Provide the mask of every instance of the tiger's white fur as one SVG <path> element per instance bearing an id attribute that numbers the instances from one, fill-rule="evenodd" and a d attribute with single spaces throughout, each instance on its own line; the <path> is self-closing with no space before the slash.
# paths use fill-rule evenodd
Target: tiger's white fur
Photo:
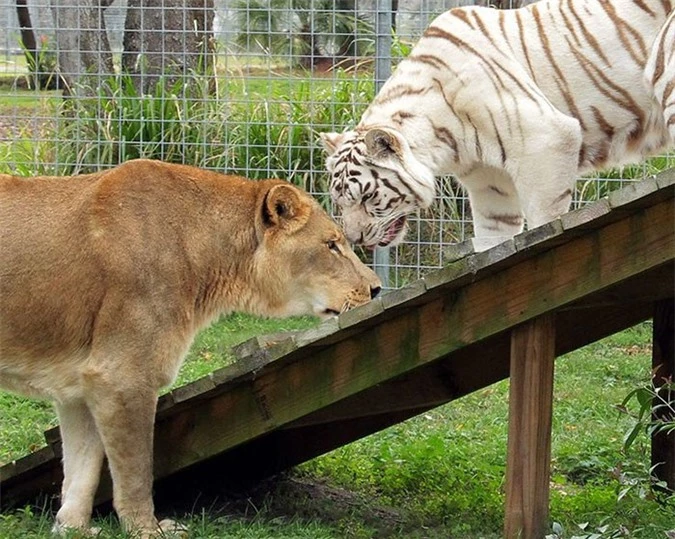
<path id="1" fill-rule="evenodd" d="M 486 248 L 522 231 L 525 220 L 531 229 L 558 217 L 569 209 L 576 178 L 584 172 L 636 161 L 673 146 L 675 139 L 675 13 L 673 0 L 544 0 L 514 11 L 477 7 L 454 8 L 434 20 L 409 55 L 386 82 L 353 131 L 321 134 L 331 178 L 331 196 L 341 211 L 347 237 L 353 242 L 370 246 L 400 243 L 405 233 L 405 216 L 432 203 L 437 177 L 454 173 L 467 191 L 472 209 L 475 235 Z"/>

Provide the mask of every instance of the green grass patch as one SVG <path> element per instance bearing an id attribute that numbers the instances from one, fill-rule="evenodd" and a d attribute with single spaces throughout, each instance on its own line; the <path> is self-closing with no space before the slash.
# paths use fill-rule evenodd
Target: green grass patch
<path id="1" fill-rule="evenodd" d="M 228 76 L 212 81 L 196 76 L 173 86 L 158 85 L 153 95 L 139 96 L 128 76 L 112 76 L 84 96 L 62 102 L 44 118 L 40 133 L 30 125 L 16 143 L 9 141 L 3 145 L 1 171 L 12 171 L 20 163 L 22 173 L 67 174 L 91 171 L 135 158 L 153 158 L 218 169 L 255 178 L 279 176 L 286 178 L 314 192 L 327 190 L 315 172 L 323 169 L 322 152 L 318 146 L 318 132 L 337 124 L 346 125 L 358 117 L 373 96 L 373 82 L 339 72 L 333 79 L 285 73 L 281 77 L 266 72 L 264 76 Z M 23 92 L 14 99 L 34 99 L 37 108 L 41 93 Z M 16 111 L 20 124 L 23 115 Z"/>
<path id="2" fill-rule="evenodd" d="M 231 353 L 231 347 L 257 335 L 306 329 L 317 324 L 319 320 L 311 317 L 296 317 L 283 320 L 265 319 L 236 313 L 223 318 L 212 326 L 202 331 L 195 340 L 187 356 L 176 381 L 171 387 L 177 387 L 199 378 L 217 369 L 225 366 L 233 362 L 234 358 Z"/>
<path id="3" fill-rule="evenodd" d="M 246 496 L 243 505 L 198 500 L 193 508 L 175 515 L 190 525 L 194 539 L 223 537 L 328 538 L 358 537 L 455 538 L 469 539 L 499 537 L 502 531 L 508 409 L 508 381 L 503 381 L 299 466 L 287 478 L 261 486 L 257 496 Z M 556 539 L 588 536 L 597 532 L 597 538 L 628 537 L 639 539 L 665 539 L 665 532 L 675 527 L 675 497 L 655 496 L 649 488 L 649 439 L 642 431 L 627 453 L 623 448 L 624 435 L 632 429 L 633 419 L 616 408 L 630 391 L 649 382 L 651 325 L 646 323 L 558 359 L 555 378 L 551 481 L 551 528 L 557 531 Z M 232 314 L 202 333 L 194 344 L 177 383 L 183 384 L 232 361 L 229 346 L 256 334 L 301 329 L 317 322 L 306 317 L 279 322 Z M 40 445 L 42 429 L 53 425 L 53 415 L 47 405 L 4 395 L 0 396 L 0 461 L 18 457 Z M 0 516 L 0 538 L 48 538 L 52 511 L 26 508 Z M 114 517 L 96 520 L 103 529 L 102 537 L 123 538 Z"/>

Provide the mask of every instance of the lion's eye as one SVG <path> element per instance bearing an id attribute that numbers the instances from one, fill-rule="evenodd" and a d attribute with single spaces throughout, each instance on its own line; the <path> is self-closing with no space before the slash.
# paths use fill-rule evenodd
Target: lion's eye
<path id="1" fill-rule="evenodd" d="M 339 247 L 336 241 L 330 239 L 327 243 L 328 248 L 332 251 L 338 254 L 341 252 Z"/>

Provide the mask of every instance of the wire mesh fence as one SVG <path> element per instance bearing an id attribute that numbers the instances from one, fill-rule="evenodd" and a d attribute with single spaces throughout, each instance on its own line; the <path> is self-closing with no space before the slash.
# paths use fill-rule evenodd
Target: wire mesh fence
<path id="1" fill-rule="evenodd" d="M 253 178 L 282 177 L 299 184 L 330 207 L 323 153 L 317 133 L 342 130 L 355 125 L 380 85 L 436 15 L 454 6 L 472 3 L 461 0 L 345 0 L 333 2 L 319 0 L 1 0 L 0 17 L 6 31 L 0 35 L 0 171 L 24 175 L 76 173 L 102 169 L 139 156 L 191 164 Z M 390 287 L 399 287 L 444 264 L 444 247 L 472 235 L 467 198 L 451 179 L 441 183 L 435 205 L 412 220 L 406 243 L 376 256 L 376 265 L 385 267 Z M 603 196 L 608 190 L 673 163 L 672 156 L 594 178 L 580 179 L 575 205 Z M 515 1 L 497 2 L 498 7 L 516 7 Z M 362 252 L 363 257 L 373 262 L 373 253 Z"/>

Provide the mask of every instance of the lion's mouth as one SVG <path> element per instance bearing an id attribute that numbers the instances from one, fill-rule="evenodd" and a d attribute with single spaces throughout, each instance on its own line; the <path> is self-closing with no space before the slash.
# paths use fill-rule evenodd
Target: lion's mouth
<path id="1" fill-rule="evenodd" d="M 388 245 L 397 238 L 406 225 L 406 216 L 401 216 L 389 224 L 386 229 L 385 234 L 378 244 L 378 246 L 383 247 Z"/>

